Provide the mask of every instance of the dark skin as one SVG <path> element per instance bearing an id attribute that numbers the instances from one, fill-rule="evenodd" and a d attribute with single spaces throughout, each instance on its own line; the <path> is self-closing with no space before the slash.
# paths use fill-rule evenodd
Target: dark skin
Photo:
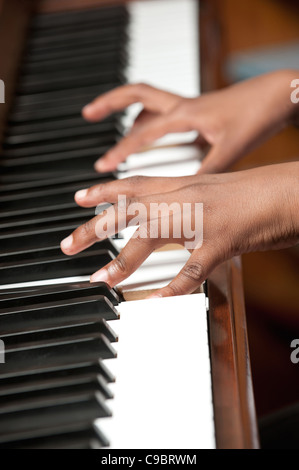
<path id="1" fill-rule="evenodd" d="M 217 265 L 235 255 L 255 251 L 289 247 L 298 243 L 299 235 L 299 163 L 295 162 L 258 168 L 241 172 L 213 174 L 224 171 L 249 151 L 299 117 L 299 105 L 292 103 L 290 83 L 296 76 L 296 71 L 280 71 L 244 82 L 221 91 L 204 95 L 193 99 L 187 99 L 144 85 L 130 85 L 116 89 L 98 98 L 82 111 L 85 118 L 94 121 L 102 119 L 110 113 L 124 108 L 137 101 L 143 103 L 144 109 L 137 119 L 130 133 L 125 137 L 96 164 L 97 170 L 104 171 L 112 170 L 130 154 L 136 152 L 167 133 L 197 130 L 200 135 L 198 141 L 200 145 L 209 145 L 210 149 L 198 174 L 179 178 L 149 178 L 135 177 L 100 185 L 78 192 L 75 197 L 76 202 L 83 207 L 92 207 L 102 202 L 116 203 L 119 194 L 128 196 L 126 210 L 135 202 L 141 203 L 148 208 L 150 203 L 203 202 L 204 224 L 204 234 L 202 246 L 192 250 L 190 258 L 181 271 L 169 285 L 153 294 L 157 296 L 181 295 L 193 292 Z M 186 243 L 186 238 L 149 238 L 142 234 L 148 232 L 150 221 L 146 216 L 139 226 L 137 236 L 131 239 L 116 259 L 90 277 L 92 282 L 102 280 L 114 287 L 135 271 L 151 252 L 169 242 Z M 97 223 L 105 216 L 107 221 L 115 216 L 112 207 L 72 233 L 61 245 L 63 252 L 69 255 L 76 254 L 108 235 L 97 231 Z M 125 210 L 121 210 L 121 223 L 128 224 L 130 219 Z M 173 218 L 170 214 L 169 221 L 173 225 Z"/>

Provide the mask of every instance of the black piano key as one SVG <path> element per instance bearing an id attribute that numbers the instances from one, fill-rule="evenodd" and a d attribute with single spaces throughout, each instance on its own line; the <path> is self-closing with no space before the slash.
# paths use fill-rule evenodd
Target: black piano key
<path id="1" fill-rule="evenodd" d="M 87 179 L 84 179 L 70 183 L 71 182 L 60 183 L 49 185 L 46 184 L 44 188 L 37 187 L 25 190 L 21 190 L 9 191 L 0 193 L 0 213 L 3 217 L 7 214 L 24 213 L 30 213 L 32 209 L 36 209 L 45 208 L 51 206 L 59 207 L 59 205 L 71 204 L 72 207 L 75 203 L 74 198 L 75 193 L 80 189 L 84 189 L 99 183 L 103 184 L 109 181 L 109 179 L 100 179 L 95 175 Z"/>
<path id="2" fill-rule="evenodd" d="M 81 222 L 73 224 L 65 224 L 52 227 L 46 226 L 37 230 L 25 231 L 23 230 L 6 232 L 6 234 L 0 234 L 0 256 L 9 256 L 24 251 L 45 249 L 52 248 L 59 246 L 61 241 L 65 238 L 80 225 L 89 220 L 83 218 Z M 118 256 L 118 251 L 109 238 L 101 242 L 101 248 L 110 250 L 114 256 Z"/>
<path id="3" fill-rule="evenodd" d="M 9 117 L 9 128 L 26 128 L 29 126 L 39 125 L 44 127 L 54 125 L 56 121 L 61 122 L 75 121 L 79 119 L 82 120 L 80 110 L 93 99 L 111 89 L 111 83 L 109 86 L 81 87 L 68 90 L 47 92 L 28 95 L 21 95 L 14 101 L 14 105 Z M 77 113 L 71 116 L 53 116 L 46 119 L 37 119 L 34 121 L 28 119 L 28 122 L 23 123 L 13 122 L 14 115 L 20 113 L 26 113 L 41 111 L 41 112 L 45 111 L 45 106 L 48 109 L 55 108 L 61 112 L 61 108 L 77 105 Z M 113 122 L 121 115 L 117 114 L 114 114 L 107 117 L 103 122 Z"/>
<path id="4" fill-rule="evenodd" d="M 76 94 L 77 88 L 74 88 L 74 94 L 72 100 L 68 90 L 56 91 L 26 95 L 21 95 L 20 98 L 27 97 L 28 101 L 28 104 L 20 106 L 15 106 L 9 116 L 9 124 L 20 124 L 24 125 L 28 123 L 43 122 L 51 120 L 54 121 L 58 119 L 80 117 L 82 108 L 89 102 L 97 96 L 110 90 L 122 84 L 121 82 L 117 81 L 101 86 L 102 85 L 97 86 L 97 89 L 90 93 L 88 92 L 77 97 Z M 53 95 L 53 100 L 51 105 L 51 99 L 50 94 Z M 85 87 L 86 90 L 93 89 L 90 87 Z M 63 97 L 59 98 L 59 95 L 66 95 Z"/>
<path id="5" fill-rule="evenodd" d="M 37 62 L 29 62 L 23 66 L 21 70 L 22 76 L 24 76 L 36 74 L 43 75 L 54 70 L 58 70 L 62 72 L 68 70 L 76 70 L 81 68 L 79 67 L 90 68 L 94 68 L 95 63 L 99 63 L 100 62 L 108 66 L 117 64 L 117 63 L 125 65 L 127 61 L 127 56 L 126 51 L 120 48 L 114 49 L 99 50 L 99 48 L 90 50 L 87 48 L 84 54 L 80 56 L 76 55 L 69 55 L 66 57 L 52 59 L 50 58 Z"/>
<path id="6" fill-rule="evenodd" d="M 5 309 L 22 306 L 34 305 L 42 303 L 59 301 L 60 300 L 73 299 L 79 297 L 95 295 L 102 295 L 108 298 L 113 305 L 118 305 L 122 300 L 121 294 L 115 289 L 110 288 L 108 285 L 102 282 L 91 283 L 86 281 L 84 282 L 72 282 L 53 285 L 42 286 L 36 287 L 8 289 L 0 290 L 0 309 Z"/>
<path id="7" fill-rule="evenodd" d="M 40 181 L 39 185 L 37 180 L 32 184 L 28 181 L 23 185 L 19 183 L 20 188 L 15 188 L 11 185 L 2 185 L 0 191 L 0 201 L 7 202 L 17 200 L 18 198 L 29 199 L 35 196 L 40 197 L 47 194 L 54 195 L 56 190 L 61 192 L 61 194 L 71 191 L 77 191 L 77 188 L 87 188 L 99 184 L 104 184 L 112 180 L 112 178 L 108 176 L 106 178 L 94 172 L 89 174 L 85 174 L 83 173 L 81 177 L 74 175 L 74 179 L 71 178 L 71 174 L 69 174 L 69 178 L 67 176 L 58 176 L 56 180 Z"/>
<path id="8" fill-rule="evenodd" d="M 70 341 L 61 342 L 59 345 L 50 345 L 42 347 L 28 348 L 5 353 L 5 363 L 1 364 L 0 373 L 0 377 L 10 377 L 16 375 L 20 369 L 25 373 L 34 371 L 37 372 L 47 371 L 60 366 L 64 367 L 68 365 L 78 365 L 93 362 L 98 359 L 110 359 L 116 356 L 115 351 L 105 336 L 91 336 L 83 340 L 74 338 Z"/>
<path id="9" fill-rule="evenodd" d="M 58 450 L 61 449 L 96 449 L 110 445 L 105 436 L 101 433 L 99 429 L 95 427 L 92 420 L 89 425 L 84 424 L 78 424 L 72 427 L 76 429 L 63 432 L 60 430 L 39 430 L 35 433 L 31 433 L 31 437 L 22 437 L 24 438 L 16 441 L 10 441 L 0 445 L 0 449 L 44 449 Z"/>
<path id="10" fill-rule="evenodd" d="M 63 45 L 64 47 L 68 45 L 71 47 L 76 45 L 77 43 L 81 44 L 92 39 L 95 42 L 103 41 L 109 43 L 115 43 L 120 37 L 124 37 L 126 35 L 126 31 L 118 25 L 100 25 L 94 24 L 81 30 L 78 27 L 73 30 L 62 30 L 56 34 L 46 35 L 43 34 L 39 35 L 38 34 L 29 36 L 27 43 L 28 50 L 36 50 L 42 48 L 49 48 L 50 46 Z"/>
<path id="11" fill-rule="evenodd" d="M 105 320 L 100 319 L 99 322 L 76 325 L 58 326 L 34 331 L 25 331 L 16 334 L 2 335 L 1 336 L 5 343 L 5 353 L 14 352 L 20 350 L 29 349 L 37 347 L 46 347 L 59 345 L 69 341 L 75 340 L 86 339 L 92 336 L 94 338 L 105 336 L 109 342 L 115 342 L 117 339 L 115 332 L 111 329 Z"/>
<path id="12" fill-rule="evenodd" d="M 101 57 L 90 58 L 88 61 L 88 53 L 83 59 L 78 61 L 72 60 L 67 68 L 66 63 L 63 68 L 55 67 L 45 68 L 45 70 L 37 72 L 32 72 L 22 73 L 22 80 L 18 87 L 19 91 L 24 90 L 24 94 L 48 92 L 49 91 L 70 90 L 73 88 L 81 87 L 82 85 L 95 87 L 96 85 L 103 86 L 109 85 L 113 80 L 118 81 L 124 79 L 123 71 L 125 66 L 126 60 L 125 55 L 118 52 L 114 54 L 106 54 L 106 60 L 102 62 Z"/>
<path id="13" fill-rule="evenodd" d="M 95 64 L 102 63 L 107 67 L 115 66 L 117 64 L 124 67 L 127 59 L 126 54 L 121 51 L 123 50 L 114 50 L 110 51 L 97 52 L 87 51 L 84 56 L 74 56 L 66 58 L 51 60 L 46 60 L 42 62 L 32 63 L 34 64 L 28 63 L 27 66 L 22 67 L 22 77 L 32 76 L 41 78 L 43 76 L 53 73 L 53 71 L 59 71 L 59 73 L 69 72 L 72 70 L 75 72 L 81 70 L 81 66 L 86 71 L 95 69 Z"/>
<path id="14" fill-rule="evenodd" d="M 17 393 L 8 395 L 1 395 L 0 408 L 0 412 L 10 406 L 10 407 L 20 405 L 24 406 L 30 402 L 32 403 L 35 400 L 55 396 L 61 398 L 65 396 L 69 396 L 77 393 L 92 394 L 99 392 L 103 395 L 104 398 L 109 399 L 114 398 L 112 393 L 103 379 L 95 377 L 91 377 L 84 380 L 73 381 L 70 383 L 59 382 L 53 383 L 45 388 L 38 388 L 35 390 L 28 390 L 21 393 Z"/>
<path id="15" fill-rule="evenodd" d="M 86 390 L 70 392 L 65 394 L 60 389 L 54 394 L 40 394 L 40 396 L 29 398 L 26 400 L 21 397 L 13 402 L 8 399 L 6 404 L 4 399 L 0 406 L 0 436 L 3 431 L 2 425 L 2 419 L 6 420 L 7 415 L 11 415 L 13 421 L 16 416 L 18 420 L 23 413 L 30 409 L 33 414 L 38 410 L 42 410 L 46 408 L 56 406 L 61 403 L 76 403 L 87 400 L 94 396 L 98 396 L 99 403 L 101 410 L 101 414 L 97 417 L 106 417 L 111 416 L 111 412 L 105 403 L 105 398 L 99 390 L 90 390 L 92 391 Z M 40 422 L 43 428 L 48 426 L 46 421 L 37 420 L 36 423 Z"/>
<path id="16" fill-rule="evenodd" d="M 115 381 L 115 378 L 103 363 L 102 361 L 97 360 L 97 362 L 84 364 L 85 365 L 72 365 L 64 367 L 57 367 L 49 371 L 43 372 L 38 372 L 34 371 L 23 373 L 20 370 L 15 376 L 0 378 L 0 397 L 3 396 L 41 389 L 56 387 L 60 384 L 69 384 L 83 382 L 92 378 L 103 379 L 104 383 L 111 383 Z"/>
<path id="17" fill-rule="evenodd" d="M 0 159 L 1 174 L 0 178 L 0 182 L 20 182 L 40 179 L 45 180 L 47 176 L 51 179 L 56 176 L 59 178 L 66 174 L 70 174 L 69 170 L 71 165 L 74 175 L 81 172 L 85 173 L 93 168 L 95 161 L 101 158 L 101 156 L 109 150 L 110 146 L 104 146 L 98 145 L 96 137 L 93 148 L 86 145 L 86 148 L 80 148 L 84 143 L 79 142 L 79 149 L 52 153 L 47 153 L 43 155 L 24 156 L 17 158 Z"/>
<path id="18" fill-rule="evenodd" d="M 104 86 L 97 85 L 93 87 L 89 87 L 82 84 L 80 87 L 69 90 L 57 91 L 46 91 L 41 93 L 20 95 L 16 97 L 13 104 L 13 108 L 9 117 L 9 122 L 11 122 L 11 117 L 13 113 L 25 111 L 29 111 L 32 109 L 42 109 L 42 105 L 47 105 L 47 107 L 54 107 L 58 108 L 67 105 L 75 104 L 79 107 L 80 104 L 87 104 L 89 100 L 105 92 L 110 89 L 111 84 Z M 106 117 L 105 121 L 114 120 L 114 115 Z M 14 125 L 27 126 L 28 124 L 16 124 Z M 71 117 L 74 119 L 79 116 L 75 115 Z M 56 121 L 52 117 L 52 121 Z M 37 125 L 40 121 L 36 121 Z"/>
<path id="19" fill-rule="evenodd" d="M 87 121 L 79 114 L 78 115 L 69 117 L 63 117 L 59 119 L 39 120 L 26 123 L 16 124 L 11 124 L 7 129 L 5 138 L 7 142 L 9 138 L 14 137 L 25 136 L 28 134 L 32 134 L 53 131 L 61 129 L 78 129 L 84 127 L 87 131 L 89 127 L 97 127 L 101 130 L 105 125 L 107 129 L 109 124 L 112 129 L 118 128 L 121 132 L 121 125 L 119 122 L 120 116 L 114 116 L 110 119 L 106 119 L 97 123 L 91 123 Z M 35 108 L 44 107 L 44 104 L 40 104 Z M 89 103 L 86 99 L 84 104 Z M 70 103 L 66 102 L 66 106 Z"/>
<path id="20" fill-rule="evenodd" d="M 99 55 L 105 53 L 113 53 L 117 51 L 123 54 L 127 54 L 126 48 L 124 46 L 123 37 L 116 37 L 116 42 L 95 42 L 90 39 L 86 40 L 79 44 L 77 44 L 75 48 L 66 47 L 62 44 L 52 45 L 52 47 L 30 48 L 26 49 L 23 60 L 23 67 L 29 64 L 35 64 L 35 65 L 49 61 L 62 60 L 60 59 L 75 57 L 82 57 L 86 54 L 98 53 Z"/>
<path id="21" fill-rule="evenodd" d="M 118 317 L 118 313 L 110 302 L 103 296 L 91 296 L 84 298 L 80 298 L 52 302 L 36 305 L 30 305 L 22 307 L 14 307 L 10 309 L 0 310 L 1 331 L 0 335 L 2 339 L 9 335 L 36 331 L 46 329 L 97 322 L 103 319 L 108 320 L 116 320 Z M 114 337 L 110 335 L 111 341 Z"/>
<path id="22" fill-rule="evenodd" d="M 57 376 L 52 374 L 52 378 L 45 379 L 43 376 L 48 374 L 37 374 L 37 376 L 29 376 L 30 378 L 35 377 L 35 380 L 28 381 L 19 379 L 19 381 L 15 383 L 11 383 L 9 379 L 6 379 L 3 387 L 0 386 L 0 405 L 9 400 L 22 399 L 38 395 L 40 393 L 48 394 L 55 393 L 60 390 L 64 393 L 71 390 L 71 387 L 74 387 L 74 391 L 79 391 L 86 390 L 91 384 L 93 392 L 100 391 L 106 399 L 114 398 L 109 386 L 102 374 L 90 374 L 63 376 Z"/>
<path id="23" fill-rule="evenodd" d="M 6 253 L 0 256 L 0 267 L 9 266 L 15 266 L 20 264 L 40 262 L 47 262 L 52 263 L 48 260 L 61 260 L 73 258 L 65 255 L 61 250 L 60 245 L 55 245 L 57 246 L 47 248 L 28 250 L 24 250 L 20 249 L 16 254 L 7 255 Z M 106 255 L 110 256 L 114 256 L 109 250 L 111 244 L 110 240 L 104 240 L 104 244 L 97 243 L 91 246 L 84 251 L 78 254 L 80 255 L 85 254 L 89 255 L 93 254 L 100 257 L 103 255 L 105 259 Z"/>
<path id="24" fill-rule="evenodd" d="M 46 329 L 97 322 L 103 319 L 108 320 L 114 320 L 118 319 L 118 313 L 114 307 L 106 297 L 102 296 L 90 296 L 88 297 L 78 298 L 66 300 L 54 301 L 36 305 L 31 305 L 0 309 L 0 322 L 1 326 L 0 335 L 2 339 L 9 335 L 36 331 Z M 110 338 L 112 341 L 113 337 L 111 334 Z"/>
<path id="25" fill-rule="evenodd" d="M 33 156 L 47 154 L 51 153 L 89 148 L 98 146 L 100 151 L 101 147 L 105 146 L 109 148 L 110 146 L 114 145 L 119 137 L 117 130 L 111 129 L 109 132 L 101 134 L 91 132 L 90 135 L 87 131 L 84 136 L 76 136 L 75 131 L 74 132 L 74 137 L 66 139 L 45 141 L 42 144 L 38 142 L 34 145 L 34 143 L 30 143 L 21 145 L 10 146 L 6 146 L 2 153 L 3 160 L 11 158 L 15 158 Z M 1 166 L 5 164 L 1 162 Z"/>
<path id="26" fill-rule="evenodd" d="M 79 226 L 75 224 L 73 225 L 65 225 L 65 227 L 60 227 L 52 229 L 46 228 L 39 230 L 33 230 L 32 232 L 28 232 L 18 231 L 20 232 L 12 231 L 5 235 L 0 235 L 0 257 L 4 255 L 8 256 L 19 252 L 19 251 L 55 247 L 74 230 Z"/>
<path id="27" fill-rule="evenodd" d="M 70 164 L 75 172 L 85 172 L 94 166 L 95 162 L 103 156 L 103 153 L 99 147 L 98 149 L 92 150 L 88 156 L 79 156 L 72 162 L 70 158 L 63 160 L 59 160 L 54 153 L 53 156 L 54 158 L 44 163 L 41 155 L 39 162 L 38 157 L 15 159 L 4 160 L 0 161 L 1 175 L 0 180 L 11 181 L 13 176 L 15 176 L 15 181 L 23 181 L 36 180 L 40 177 L 45 180 L 48 171 L 52 178 L 55 174 L 59 177 L 70 171 Z"/>
<path id="28" fill-rule="evenodd" d="M 39 207 L 34 207 L 23 209 L 16 208 L 15 210 L 9 210 L 5 212 L 1 212 L 1 217 L 5 225 L 12 219 L 15 220 L 16 218 L 21 216 L 26 217 L 27 215 L 31 217 L 36 214 L 37 218 L 43 211 L 45 215 L 47 213 L 52 213 L 56 211 L 64 210 L 69 211 L 76 210 L 77 206 L 75 202 L 69 200 L 68 202 L 57 204 L 53 204 L 46 206 L 46 205 Z"/>
<path id="29" fill-rule="evenodd" d="M 35 211 L 30 214 L 13 216 L 11 214 L 6 218 L 2 218 L 0 229 L 1 234 L 7 233 L 8 230 L 13 230 L 19 228 L 23 230 L 25 226 L 29 230 L 42 227 L 50 226 L 54 223 L 63 221 L 67 222 L 75 223 L 75 221 L 84 217 L 84 219 L 94 217 L 94 208 L 88 210 L 78 206 L 66 209 L 62 208 L 56 208 L 45 211 Z"/>
<path id="30" fill-rule="evenodd" d="M 118 82 L 122 83 L 126 81 L 123 74 L 121 71 L 121 65 L 114 71 L 104 71 L 106 70 L 88 72 L 88 71 L 77 74 L 61 76 L 52 76 L 47 77 L 43 80 L 38 78 L 34 79 L 28 78 L 20 82 L 18 89 L 18 94 L 28 94 L 39 93 L 47 90 L 61 90 L 75 88 L 79 87 L 83 83 L 87 86 L 94 86 L 97 84 L 104 84 L 108 85 L 112 82 Z"/>
<path id="31" fill-rule="evenodd" d="M 89 8 L 82 10 L 41 14 L 36 15 L 31 22 L 30 26 L 32 31 L 37 31 L 41 30 L 43 33 L 49 29 L 53 29 L 54 31 L 58 28 L 69 26 L 79 26 L 82 24 L 86 27 L 88 27 L 90 21 L 96 21 L 99 25 L 103 22 L 106 24 L 112 22 L 121 22 L 121 24 L 127 21 L 128 17 L 127 9 L 122 5 L 116 5 L 118 6 L 108 7 L 104 6 L 100 8 Z"/>
<path id="32" fill-rule="evenodd" d="M 124 44 L 126 43 L 127 37 L 127 33 L 124 31 L 119 32 L 115 31 L 106 36 L 105 40 L 99 41 L 99 34 L 96 39 L 95 31 L 91 31 L 91 34 L 80 35 L 76 34 L 76 37 L 68 36 L 68 41 L 66 39 L 62 42 L 38 44 L 37 42 L 35 43 L 28 44 L 24 56 L 24 60 L 23 64 L 30 63 L 52 59 L 73 56 L 75 51 L 80 55 L 84 57 L 84 51 L 88 52 L 95 48 L 100 52 L 118 50 L 125 50 Z"/>
<path id="33" fill-rule="evenodd" d="M 51 279 L 55 279 L 68 277 L 85 276 L 91 275 L 95 271 L 104 266 L 114 259 L 112 253 L 107 250 L 103 250 L 99 247 L 94 250 L 89 250 L 70 257 L 56 251 L 52 253 L 51 249 L 40 252 L 36 252 L 36 256 L 28 258 L 24 255 L 24 261 L 15 260 L 10 262 L 6 262 L 0 264 L 0 276 L 2 285 Z"/>
<path id="34" fill-rule="evenodd" d="M 30 127 L 33 129 L 26 128 L 22 133 L 6 135 L 4 143 L 5 143 L 5 148 L 13 147 L 31 143 L 56 140 L 73 137 L 74 133 L 77 136 L 91 135 L 95 134 L 100 135 L 108 132 L 115 131 L 115 123 L 111 122 L 89 123 L 81 119 L 76 126 L 68 122 L 66 127 L 60 126 L 55 129 L 38 130 L 35 125 Z"/>
<path id="35" fill-rule="evenodd" d="M 5 352 L 8 353 L 38 347 L 56 346 L 74 340 L 86 339 L 92 336 L 94 338 L 105 336 L 109 342 L 116 342 L 117 336 L 104 319 L 100 319 L 98 322 L 70 325 L 57 326 L 50 328 L 46 328 L 31 331 L 29 330 L 14 334 L 2 335 L 1 336 L 5 343 Z"/>
<path id="36" fill-rule="evenodd" d="M 96 173 L 94 170 L 90 169 L 86 172 L 75 172 L 63 173 L 54 177 L 51 175 L 47 178 L 43 179 L 40 177 L 36 180 L 31 180 L 10 182 L 0 181 L 0 196 L 8 194 L 12 191 L 19 191 L 30 190 L 33 188 L 45 188 L 49 186 L 52 186 L 57 183 L 57 185 L 62 185 L 70 183 L 76 183 L 83 180 L 92 182 L 91 184 L 103 183 L 114 180 L 114 176 L 113 173 Z"/>
<path id="37" fill-rule="evenodd" d="M 27 179 L 21 178 L 19 173 L 14 173 L 15 179 L 6 175 L 6 178 L 2 173 L 0 176 L 0 196 L 8 194 L 13 191 L 21 191 L 30 190 L 33 188 L 39 188 L 52 186 L 56 183 L 60 185 L 71 183 L 76 183 L 83 180 L 89 181 L 93 184 L 101 183 L 101 184 L 115 180 L 115 174 L 111 172 L 102 173 L 98 173 L 90 167 L 87 171 L 55 172 L 48 171 L 47 173 L 26 173 Z"/>
<path id="38" fill-rule="evenodd" d="M 61 399 L 55 400 L 55 397 L 47 400 L 41 401 L 24 410 L 1 413 L 0 426 L 0 442 L 2 443 L 23 438 L 31 432 L 41 431 L 53 428 L 63 430 L 63 428 L 72 424 L 85 422 L 99 418 L 111 416 L 111 412 L 105 404 L 104 399 L 98 391 L 94 396 L 76 395 Z"/>

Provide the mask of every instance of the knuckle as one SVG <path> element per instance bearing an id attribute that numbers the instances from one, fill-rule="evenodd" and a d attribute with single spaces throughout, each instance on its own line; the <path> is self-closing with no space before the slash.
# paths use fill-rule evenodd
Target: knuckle
<path id="1" fill-rule="evenodd" d="M 200 262 L 196 261 L 191 262 L 193 263 L 189 263 L 185 265 L 182 271 L 182 275 L 192 281 L 197 282 L 201 281 L 203 279 L 204 273 L 204 268 L 203 266 Z"/>
<path id="2" fill-rule="evenodd" d="M 117 210 L 118 214 L 122 215 L 126 215 L 128 210 L 131 205 L 137 202 L 137 199 L 133 197 L 127 197 L 120 199 L 120 200 L 117 205 Z"/>
<path id="3" fill-rule="evenodd" d="M 123 255 L 119 255 L 114 261 L 111 266 L 111 270 L 112 269 L 114 274 L 119 275 L 125 275 L 128 271 L 128 267 L 126 258 Z"/>
<path id="4" fill-rule="evenodd" d="M 87 222 L 77 229 L 78 230 L 78 234 L 80 238 L 90 238 L 93 234 L 94 228 L 94 224 L 92 220 L 87 221 Z"/>
<path id="5" fill-rule="evenodd" d="M 136 203 L 137 203 L 138 199 L 137 201 L 137 198 L 133 197 L 128 197 L 127 199 L 126 197 L 126 202 L 125 209 L 127 209 L 132 205 Z"/>
<path id="6" fill-rule="evenodd" d="M 136 83 L 134 87 L 135 87 L 135 89 L 139 95 L 144 93 L 145 92 L 149 89 L 150 89 L 150 86 L 147 84 L 143 82 L 139 82 L 137 83 Z"/>
<path id="7" fill-rule="evenodd" d="M 104 184 L 98 184 L 100 185 L 96 185 L 90 188 L 87 193 L 87 196 L 91 197 L 94 196 L 99 197 L 103 195 L 105 190 L 106 189 Z"/>
<path id="8" fill-rule="evenodd" d="M 152 236 L 152 232 L 150 224 L 141 224 L 138 229 L 137 236 L 137 238 L 136 238 L 139 243 L 142 243 L 148 245 L 155 245 L 155 244 L 157 240 Z"/>
<path id="9" fill-rule="evenodd" d="M 128 135 L 128 141 L 130 145 L 134 146 L 134 149 L 137 149 L 141 147 L 146 144 L 149 138 L 149 129 L 145 129 L 141 128 L 133 135 L 132 133 L 129 137 Z"/>
<path id="10" fill-rule="evenodd" d="M 183 295 L 183 290 L 179 284 L 175 283 L 167 285 L 167 289 L 168 291 L 171 296 L 176 296 Z"/>
<path id="11" fill-rule="evenodd" d="M 190 100 L 187 98 L 180 97 L 174 109 L 173 110 L 174 113 L 180 115 L 184 114 L 190 110 Z"/>
<path id="12" fill-rule="evenodd" d="M 130 184 L 136 186 L 134 185 L 139 185 L 144 183 L 148 178 L 144 176 L 139 175 L 135 175 L 137 176 L 134 176 L 130 178 L 129 179 Z"/>

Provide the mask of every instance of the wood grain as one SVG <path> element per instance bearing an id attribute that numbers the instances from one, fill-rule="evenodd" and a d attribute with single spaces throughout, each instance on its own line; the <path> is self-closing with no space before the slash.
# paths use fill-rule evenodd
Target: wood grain
<path id="1" fill-rule="evenodd" d="M 211 359 L 213 391 L 216 437 L 217 447 L 223 449 L 259 448 L 259 444 L 253 390 L 249 352 L 241 270 L 241 262 L 239 256 L 216 268 L 208 280 L 208 293 L 210 305 L 209 316 L 210 349 Z"/>

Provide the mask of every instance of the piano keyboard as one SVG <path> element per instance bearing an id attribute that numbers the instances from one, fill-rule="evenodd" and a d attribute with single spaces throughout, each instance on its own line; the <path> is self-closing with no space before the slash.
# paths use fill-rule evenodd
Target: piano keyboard
<path id="1" fill-rule="evenodd" d="M 64 256 L 59 249 L 59 242 L 76 227 L 94 215 L 94 210 L 79 208 L 72 198 L 77 190 L 93 184 L 138 174 L 174 176 L 194 173 L 199 167 L 199 151 L 189 144 L 195 134 L 165 136 L 148 151 L 129 157 L 114 174 L 96 174 L 92 169 L 93 162 L 116 142 L 133 121 L 140 107 L 134 105 L 123 115 L 114 115 L 97 124 L 86 123 L 80 116 L 82 106 L 99 94 L 126 82 L 146 82 L 190 97 L 199 93 L 197 19 L 197 2 L 193 0 L 163 2 L 134 2 L 125 7 L 102 8 L 77 12 L 38 14 L 33 18 L 4 142 L 0 165 L 0 276 L 0 336 L 5 344 L 5 363 L 0 366 L 0 447 L 19 448 L 201 448 L 215 447 L 211 380 L 206 313 L 209 303 L 204 293 L 167 299 L 126 301 L 121 296 L 133 291 L 154 289 L 169 283 L 186 261 L 188 253 L 182 250 L 153 253 L 145 263 L 116 290 L 101 283 L 89 284 L 89 275 L 112 259 L 126 242 L 131 232 L 128 228 L 116 239 L 109 239 L 71 258 Z"/>

